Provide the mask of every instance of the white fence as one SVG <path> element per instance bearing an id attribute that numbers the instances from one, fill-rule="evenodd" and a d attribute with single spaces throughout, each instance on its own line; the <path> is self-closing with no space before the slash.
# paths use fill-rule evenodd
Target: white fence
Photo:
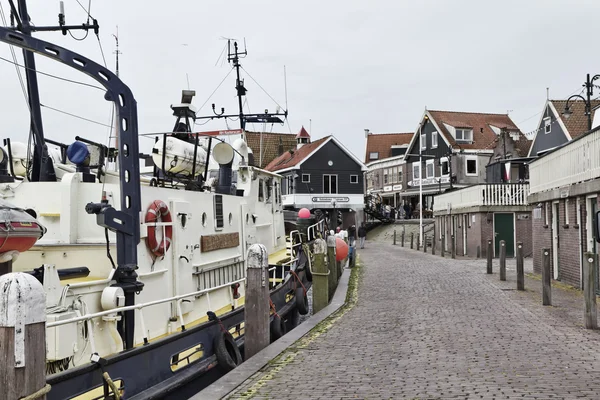
<path id="1" fill-rule="evenodd" d="M 530 192 L 535 193 L 565 186 L 593 179 L 600 177 L 600 131 L 595 131 L 539 159 L 532 162 L 529 167 L 530 184 L 531 186 Z"/>
<path id="2" fill-rule="evenodd" d="M 527 198 L 529 194 L 529 184 L 487 184 L 475 185 L 451 192 L 435 196 L 433 212 L 448 210 L 449 204 L 453 210 L 470 207 L 485 206 L 517 206 L 528 205 Z"/>

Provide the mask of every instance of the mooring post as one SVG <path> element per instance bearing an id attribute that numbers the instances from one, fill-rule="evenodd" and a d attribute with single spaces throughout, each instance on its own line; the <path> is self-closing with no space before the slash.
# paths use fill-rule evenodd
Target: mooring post
<path id="1" fill-rule="evenodd" d="M 414 247 L 414 232 L 411 232 L 410 248 L 413 249 Z"/>
<path id="2" fill-rule="evenodd" d="M 523 248 L 523 242 L 517 242 L 516 262 L 517 276 L 517 290 L 525 290 L 524 285 L 524 271 Z"/>
<path id="3" fill-rule="evenodd" d="M 435 229 L 434 227 L 434 232 L 432 236 L 431 247 L 431 254 L 434 255 L 435 255 L 435 250 L 436 238 L 435 233 Z"/>
<path id="4" fill-rule="evenodd" d="M 0 298 L 0 385 L 2 392 L 2 399 L 15 400 L 34 395 L 36 399 L 46 399 L 46 395 L 50 390 L 50 386 L 46 384 L 46 297 L 43 287 L 39 281 L 31 275 L 23 273 L 9 273 L 0 277 L 0 287 L 2 291 Z"/>
<path id="5" fill-rule="evenodd" d="M 404 247 L 405 239 L 405 232 L 403 231 L 401 235 L 401 246 Z"/>
<path id="6" fill-rule="evenodd" d="M 500 280 L 502 281 L 506 281 L 506 244 L 504 240 L 501 240 L 500 243 L 499 265 L 500 271 Z"/>
<path id="7" fill-rule="evenodd" d="M 441 257 L 445 257 L 445 235 L 441 235 L 441 246 L 440 251 Z"/>
<path id="8" fill-rule="evenodd" d="M 479 244 L 476 249 L 476 257 L 477 259 L 481 258 L 481 247 Z"/>
<path id="9" fill-rule="evenodd" d="M 246 288 L 244 314 L 245 322 L 245 359 L 248 359 L 270 344 L 270 305 L 268 265 L 268 254 L 265 246 L 261 244 L 252 244 L 248 250 Z"/>
<path id="10" fill-rule="evenodd" d="M 393 237 L 393 245 L 397 245 L 396 244 L 397 233 L 395 229 L 394 228 Z"/>
<path id="11" fill-rule="evenodd" d="M 327 238 L 327 264 L 329 269 L 328 284 L 328 298 L 329 296 L 328 302 L 332 298 L 334 293 L 337 286 L 338 274 L 337 270 L 336 253 L 336 241 L 334 235 L 329 235 Z"/>
<path id="12" fill-rule="evenodd" d="M 454 259 L 456 258 L 456 247 L 455 236 L 453 235 L 451 235 L 451 258 Z"/>
<path id="13" fill-rule="evenodd" d="M 427 251 L 427 237 L 425 234 L 423 242 L 423 252 L 426 253 Z"/>
<path id="14" fill-rule="evenodd" d="M 313 288 L 312 292 L 313 300 L 313 313 L 316 313 L 328 305 L 329 297 L 328 291 L 329 287 L 328 277 L 330 276 L 326 262 L 327 248 L 326 240 L 319 238 L 314 241 L 313 250 L 314 257 L 313 270 Z"/>
<path id="15" fill-rule="evenodd" d="M 416 247 L 417 252 L 420 248 L 421 243 L 420 243 L 422 239 L 420 235 L 418 237 L 417 235 L 416 246 Z"/>
<path id="16" fill-rule="evenodd" d="M 550 249 L 546 248 L 542 250 L 542 301 L 543 305 L 551 305 L 551 282 L 550 253 Z"/>
<path id="17" fill-rule="evenodd" d="M 487 274 L 492 274 L 493 272 L 492 262 L 493 256 L 493 251 L 492 240 L 488 238 L 487 249 L 487 255 L 486 253 L 487 261 Z"/>
<path id="18" fill-rule="evenodd" d="M 598 259 L 596 253 L 587 252 L 585 256 L 586 261 L 584 267 L 584 296 L 585 300 L 584 305 L 584 313 L 585 327 L 588 329 L 597 329 L 597 318 L 596 297 L 595 284 L 597 280 L 596 272 L 598 267 Z"/>

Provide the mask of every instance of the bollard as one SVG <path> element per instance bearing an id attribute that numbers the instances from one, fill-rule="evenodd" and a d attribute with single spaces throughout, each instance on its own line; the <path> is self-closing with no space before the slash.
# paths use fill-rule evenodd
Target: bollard
<path id="1" fill-rule="evenodd" d="M 542 249 L 542 301 L 543 305 L 551 305 L 551 286 L 550 251 L 548 248 Z"/>
<path id="2" fill-rule="evenodd" d="M 427 237 L 425 234 L 423 242 L 423 252 L 426 253 L 427 251 Z"/>
<path id="3" fill-rule="evenodd" d="M 50 386 L 46 384 L 46 325 L 46 297 L 42 284 L 31 275 L 23 273 L 9 273 L 0 277 L 0 285 L 2 292 L 0 299 L 0 361 L 0 387 L 2 387 L 2 399 L 9 400 L 15 400 L 30 396 L 37 399 L 46 399 L 46 395 L 50 390 Z"/>
<path id="4" fill-rule="evenodd" d="M 413 249 L 414 239 L 414 232 L 411 232 L 410 248 Z"/>
<path id="5" fill-rule="evenodd" d="M 248 359 L 270 344 L 270 297 L 268 279 L 268 254 L 265 246 L 261 244 L 252 244 L 248 250 L 246 288 L 244 314 L 245 322 L 245 359 Z"/>
<path id="6" fill-rule="evenodd" d="M 506 281 L 506 244 L 504 240 L 500 240 L 500 252 L 499 256 L 500 268 L 500 280 L 502 281 Z"/>
<path id="7" fill-rule="evenodd" d="M 406 233 L 402 232 L 401 237 L 401 246 L 404 247 L 405 238 L 405 234 Z"/>
<path id="8" fill-rule="evenodd" d="M 524 271 L 523 248 L 523 242 L 517 242 L 516 264 L 517 274 L 517 290 L 524 290 Z"/>
<path id="9" fill-rule="evenodd" d="M 395 229 L 394 228 L 393 237 L 393 245 L 396 245 L 396 236 L 397 234 Z"/>
<path id="10" fill-rule="evenodd" d="M 314 241 L 314 252 L 313 250 L 314 257 L 313 272 L 312 270 L 313 278 L 313 288 L 312 292 L 313 300 L 313 315 L 328 305 L 329 298 L 328 289 L 329 289 L 328 278 L 330 274 L 326 263 L 327 245 L 325 240 L 319 238 Z"/>
<path id="11" fill-rule="evenodd" d="M 432 237 L 431 246 L 431 254 L 434 255 L 435 255 L 435 247 L 436 241 L 435 232 Z"/>
<path id="12" fill-rule="evenodd" d="M 416 247 L 417 252 L 420 248 L 420 244 L 421 240 L 420 234 L 418 237 L 417 235 L 416 246 Z"/>
<path id="13" fill-rule="evenodd" d="M 597 314 L 596 301 L 595 284 L 597 279 L 596 274 L 598 263 L 597 255 L 588 251 L 585 256 L 584 275 L 584 313 L 585 329 L 597 329 Z"/>
<path id="14" fill-rule="evenodd" d="M 329 235 L 327 238 L 327 265 L 329 269 L 328 284 L 328 301 L 330 301 L 334 293 L 337 286 L 337 272 L 336 249 L 336 245 L 335 236 Z"/>
<path id="15" fill-rule="evenodd" d="M 481 258 L 481 248 L 479 244 L 476 249 L 476 257 L 477 259 Z"/>
<path id="16" fill-rule="evenodd" d="M 441 235 L 441 250 L 440 248 L 441 257 L 445 257 L 445 235 Z"/>
<path id="17" fill-rule="evenodd" d="M 493 240 L 489 239 L 487 245 L 487 255 L 486 253 L 487 259 L 487 274 L 492 274 L 493 272 L 492 262 L 493 254 L 492 255 L 493 251 L 492 241 Z"/>
<path id="18" fill-rule="evenodd" d="M 456 258 L 456 244 L 454 235 L 451 235 L 451 258 L 454 259 Z"/>

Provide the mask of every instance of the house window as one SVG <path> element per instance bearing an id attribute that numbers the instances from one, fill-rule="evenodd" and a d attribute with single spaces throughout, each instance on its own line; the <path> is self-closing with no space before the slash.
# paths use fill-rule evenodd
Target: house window
<path id="1" fill-rule="evenodd" d="M 350 175 L 350 183 L 353 184 L 358 184 L 359 181 L 358 176 L 359 175 Z"/>
<path id="2" fill-rule="evenodd" d="M 413 179 L 420 179 L 420 163 L 418 162 L 416 162 L 412 164 L 413 174 Z"/>
<path id="3" fill-rule="evenodd" d="M 391 167 L 391 174 L 390 181 L 391 183 L 395 183 L 396 182 L 397 174 L 397 167 L 393 167 L 392 169 Z"/>
<path id="4" fill-rule="evenodd" d="M 302 183 L 310 183 L 310 174 L 302 174 Z"/>
<path id="5" fill-rule="evenodd" d="M 570 220 L 569 219 L 569 205 L 570 203 L 568 198 L 566 199 L 565 200 L 565 225 L 569 225 Z"/>
<path id="6" fill-rule="evenodd" d="M 551 132 L 551 118 L 549 117 L 545 118 L 544 119 L 544 124 L 545 134 L 547 134 Z"/>
<path id="7" fill-rule="evenodd" d="M 434 160 L 427 160 L 426 163 L 426 178 L 432 178 L 435 176 L 434 167 Z"/>
<path id="8" fill-rule="evenodd" d="M 397 182 L 401 183 L 402 181 L 402 167 L 398 167 L 397 176 Z"/>
<path id="9" fill-rule="evenodd" d="M 441 176 L 448 176 L 450 172 L 449 169 L 449 162 L 448 158 L 443 158 L 441 159 L 440 160 L 440 168 Z"/>
<path id="10" fill-rule="evenodd" d="M 384 184 L 387 184 L 389 179 L 388 173 L 388 169 L 384 169 Z"/>
<path id="11" fill-rule="evenodd" d="M 326 194 L 336 194 L 338 193 L 337 180 L 337 175 L 323 175 L 323 193 Z"/>
<path id="12" fill-rule="evenodd" d="M 476 176 L 478 175 L 477 164 L 477 158 L 467 158 L 465 159 L 466 169 L 466 175 L 469 176 Z"/>
<path id="13" fill-rule="evenodd" d="M 437 148 L 438 144 L 438 135 L 436 131 L 434 131 L 433 133 L 432 131 L 431 142 L 431 147 L 433 148 Z"/>
<path id="14" fill-rule="evenodd" d="M 370 152 L 369 155 L 369 159 L 372 160 L 377 160 L 379 157 L 379 153 L 377 152 Z"/>
<path id="15" fill-rule="evenodd" d="M 472 140 L 473 133 L 472 129 L 456 129 L 456 141 L 465 142 L 471 142 Z"/>
<path id="16" fill-rule="evenodd" d="M 426 143 L 426 134 L 422 134 L 420 137 L 420 141 L 421 149 L 425 149 L 427 148 Z"/>
<path id="17" fill-rule="evenodd" d="M 262 202 L 263 200 L 264 202 L 264 186 L 263 188 L 264 183 L 263 179 L 259 179 L 258 196 L 258 201 Z"/>

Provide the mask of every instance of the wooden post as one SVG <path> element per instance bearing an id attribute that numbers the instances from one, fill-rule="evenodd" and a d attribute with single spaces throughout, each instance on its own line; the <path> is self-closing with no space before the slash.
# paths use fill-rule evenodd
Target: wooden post
<path id="1" fill-rule="evenodd" d="M 50 386 L 46 384 L 46 297 L 43 287 L 39 281 L 31 275 L 23 273 L 10 273 L 0 277 L 0 286 L 2 290 L 0 297 L 0 387 L 2 391 L 1 398 L 5 400 L 16 400 L 28 396 L 36 394 L 36 399 L 46 399 L 46 393 L 50 391 Z"/>
<path id="2" fill-rule="evenodd" d="M 476 249 L 476 257 L 477 259 L 481 258 L 481 247 L 479 244 Z"/>
<path id="3" fill-rule="evenodd" d="M 314 241 L 314 247 L 313 255 L 314 253 L 313 276 L 313 288 L 312 292 L 313 300 L 313 315 L 328 305 L 329 297 L 328 291 L 329 287 L 328 279 L 329 273 L 326 262 L 327 248 L 326 240 L 319 238 Z"/>
<path id="4" fill-rule="evenodd" d="M 596 253 L 587 252 L 585 256 L 586 261 L 584 267 L 584 283 L 584 315 L 585 327 L 588 329 L 597 329 L 597 315 L 595 285 L 596 281 L 596 273 L 598 266 L 598 261 Z"/>
<path id="5" fill-rule="evenodd" d="M 435 248 L 436 242 L 435 229 L 432 237 L 431 246 L 431 254 L 434 255 L 435 255 Z"/>
<path id="6" fill-rule="evenodd" d="M 493 251 L 492 240 L 488 238 L 487 248 L 487 252 L 486 257 L 487 255 L 487 274 L 492 274 L 493 272 L 492 262 L 493 256 Z"/>
<path id="7" fill-rule="evenodd" d="M 455 236 L 453 235 L 451 235 L 451 258 L 454 259 L 456 258 L 456 247 Z"/>
<path id="8" fill-rule="evenodd" d="M 417 235 L 416 246 L 417 252 L 420 248 L 420 244 L 421 240 L 420 234 L 418 237 Z"/>
<path id="9" fill-rule="evenodd" d="M 427 237 L 425 234 L 423 242 L 423 252 L 426 253 L 427 251 Z"/>
<path id="10" fill-rule="evenodd" d="M 506 244 L 504 240 L 500 240 L 500 252 L 499 256 L 500 268 L 500 280 L 502 281 L 506 281 Z"/>
<path id="11" fill-rule="evenodd" d="M 401 235 L 401 246 L 404 247 L 405 237 L 405 235 L 404 230 Z"/>
<path id="12" fill-rule="evenodd" d="M 336 250 L 336 243 L 334 234 L 327 237 L 327 264 L 329 269 L 328 284 L 328 293 L 329 297 L 328 301 L 330 301 L 334 293 L 337 286 L 337 273 Z"/>
<path id="13" fill-rule="evenodd" d="M 414 247 L 414 232 L 411 232 L 410 248 L 413 249 Z"/>
<path id="14" fill-rule="evenodd" d="M 245 323 L 245 359 L 248 359 L 270 344 L 270 299 L 268 279 L 268 254 L 265 246 L 261 244 L 252 244 L 248 250 L 246 288 L 244 313 Z"/>
<path id="15" fill-rule="evenodd" d="M 441 235 L 441 250 L 440 248 L 441 257 L 445 257 L 445 235 Z"/>
<path id="16" fill-rule="evenodd" d="M 393 237 L 393 245 L 396 245 L 396 241 L 397 233 L 395 229 L 394 228 Z"/>
<path id="17" fill-rule="evenodd" d="M 517 274 L 517 290 L 524 290 L 524 271 L 523 248 L 523 242 L 517 242 L 516 264 Z"/>
<path id="18" fill-rule="evenodd" d="M 551 286 L 550 251 L 548 248 L 542 249 L 542 301 L 543 305 L 551 305 Z"/>

